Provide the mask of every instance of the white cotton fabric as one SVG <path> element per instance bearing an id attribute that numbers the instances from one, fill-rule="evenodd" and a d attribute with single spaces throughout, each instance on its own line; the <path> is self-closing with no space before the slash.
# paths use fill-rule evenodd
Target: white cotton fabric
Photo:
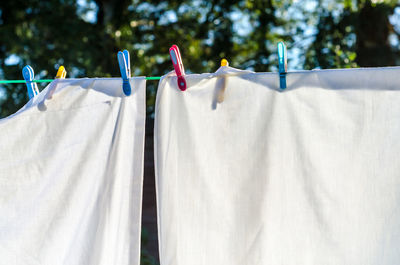
<path id="1" fill-rule="evenodd" d="M 55 81 L 14 115 L 0 120 L 0 264 L 11 265 L 138 265 L 140 254 L 140 239 L 145 113 L 145 78 L 131 78 L 132 95 L 126 97 L 122 91 L 122 79 L 69 79 Z"/>
<path id="2" fill-rule="evenodd" d="M 176 77 L 169 75 L 162 79 L 157 94 L 155 134 L 155 158 L 158 204 L 160 255 L 161 265 L 400 265 L 400 68 L 384 68 L 304 71 L 287 74 L 288 90 L 280 91 L 278 73 L 251 73 L 223 67 L 213 74 L 186 75 L 188 90 L 183 92 L 178 89 Z M 226 87 L 222 103 L 217 102 L 224 83 Z"/>

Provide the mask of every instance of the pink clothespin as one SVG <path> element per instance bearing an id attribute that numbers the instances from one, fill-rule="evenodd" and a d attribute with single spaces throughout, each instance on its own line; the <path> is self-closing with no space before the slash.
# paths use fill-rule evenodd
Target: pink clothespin
<path id="1" fill-rule="evenodd" d="M 184 68 L 181 57 L 180 52 L 178 46 L 174 45 L 173 44 L 169 50 L 170 55 L 176 74 L 178 78 L 177 80 L 178 86 L 181 91 L 185 91 L 187 88 L 186 81 L 184 77 L 185 73 Z"/>

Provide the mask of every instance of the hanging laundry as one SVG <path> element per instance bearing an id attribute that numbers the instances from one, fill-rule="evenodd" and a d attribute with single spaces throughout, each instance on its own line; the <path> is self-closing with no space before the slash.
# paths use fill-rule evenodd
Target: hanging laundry
<path id="1" fill-rule="evenodd" d="M 47 264 L 68 265 L 138 265 L 140 256 L 140 239 L 145 113 L 145 78 L 131 78 L 132 95 L 127 97 L 123 94 L 121 78 L 113 79 L 58 79 L 56 87 L 51 84 L 38 95 L 33 98 L 18 112 L 0 121 L 0 264 L 15 265 L 43 265 Z M 51 100 L 46 94 L 52 93 Z"/>
<path id="2" fill-rule="evenodd" d="M 383 68 L 289 72 L 286 77 L 287 87 L 282 92 L 278 73 L 250 73 L 228 68 L 224 73 L 193 75 L 186 75 L 187 91 L 181 91 L 177 86 L 177 77 L 170 75 L 163 77 L 159 85 L 155 113 L 155 157 L 161 265 L 322 265 L 391 265 L 400 264 L 400 139 L 400 68 Z M 223 104 L 215 104 L 221 84 L 220 76 L 227 79 Z"/>

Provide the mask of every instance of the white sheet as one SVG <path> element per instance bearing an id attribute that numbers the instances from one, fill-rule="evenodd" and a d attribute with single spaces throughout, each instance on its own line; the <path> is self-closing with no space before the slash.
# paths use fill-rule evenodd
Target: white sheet
<path id="1" fill-rule="evenodd" d="M 145 78 L 131 79 L 132 95 L 128 97 L 124 96 L 122 90 L 122 79 L 83 79 L 55 81 L 17 113 L 0 121 L 0 264 L 9 265 L 100 265 L 138 265 L 140 256 L 140 240 L 145 110 Z"/>
<path id="2" fill-rule="evenodd" d="M 384 68 L 306 71 L 287 74 L 287 91 L 279 91 L 279 78 L 277 73 L 250 73 L 229 68 L 222 68 L 215 74 L 187 75 L 188 90 L 182 93 L 177 87 L 176 77 L 166 76 L 160 83 L 157 96 L 155 134 L 155 158 L 158 203 L 160 254 L 161 265 L 399 265 L 400 259 L 400 68 Z M 222 103 L 220 94 L 224 83 L 226 87 Z"/>

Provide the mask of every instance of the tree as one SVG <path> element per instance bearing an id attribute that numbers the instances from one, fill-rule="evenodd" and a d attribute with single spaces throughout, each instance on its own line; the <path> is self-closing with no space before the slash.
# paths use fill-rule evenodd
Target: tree
<path id="1" fill-rule="evenodd" d="M 66 67 L 69 77 L 119 76 L 116 54 L 118 50 L 127 49 L 131 52 L 132 67 L 134 75 L 162 75 L 172 70 L 167 48 L 176 43 L 181 49 L 185 66 L 190 72 L 208 72 L 216 70 L 219 66 L 219 61 L 225 56 L 235 67 L 267 71 L 274 57 L 275 49 L 274 45 L 281 39 L 287 38 L 272 30 L 286 22 L 277 18 L 276 11 L 284 6 L 274 1 L 233 1 L 229 0 L 211 1 L 149 1 L 145 2 L 124 0 L 115 1 L 107 0 L 88 1 L 83 5 L 73 0 L 14 0 L 0 3 L 0 34 L 5 37 L 0 45 L 0 79 L 21 79 L 21 71 L 24 65 L 29 64 L 36 70 L 36 78 L 52 78 L 55 74 L 58 66 L 62 64 Z M 0 115 L 4 117 L 20 108 L 27 100 L 25 85 L 2 85 L 2 96 L 0 100 Z M 251 24 L 256 27 L 251 29 L 246 37 L 235 32 L 236 20 L 248 16 Z M 149 83 L 148 90 L 149 113 L 151 113 L 155 97 L 156 83 Z M 92 19 L 86 18 L 91 14 L 95 14 Z M 14 62 L 10 64 L 10 58 L 15 58 Z M 292 1 L 285 1 L 286 5 Z"/>
<path id="2" fill-rule="evenodd" d="M 397 44 L 399 39 L 399 32 L 396 32 L 395 27 L 391 22 L 389 18 L 394 15 L 395 10 L 400 4 L 395 1 L 381 1 L 361 0 L 355 1 L 346 0 L 342 1 L 336 1 L 334 6 L 330 1 L 319 1 L 317 9 L 309 16 L 313 18 L 317 17 L 317 21 L 315 39 L 305 52 L 305 68 L 309 69 L 316 68 L 341 68 L 350 67 L 391 66 L 399 64 L 400 54 L 395 41 L 390 41 L 391 36 L 397 38 Z"/>
<path id="3" fill-rule="evenodd" d="M 144 2 L 136 0 L 87 0 L 83 2 L 72 0 L 17 0 L 0 2 L 0 32 L 2 39 L 0 46 L 0 79 L 21 79 L 21 71 L 24 65 L 31 64 L 36 71 L 36 78 L 52 78 L 61 63 L 66 67 L 69 77 L 119 76 L 116 54 L 118 50 L 127 49 L 131 52 L 133 74 L 147 76 L 162 75 L 172 70 L 167 48 L 176 43 L 181 49 L 185 68 L 189 72 L 210 72 L 218 68 L 220 59 L 227 58 L 234 67 L 259 71 L 275 70 L 276 61 L 276 42 L 285 39 L 290 49 L 299 49 L 303 55 L 297 64 L 307 69 L 318 68 L 338 68 L 362 66 L 383 66 L 400 64 L 398 19 L 389 19 L 399 14 L 400 6 L 397 0 L 347 0 L 333 1 L 309 0 L 300 2 L 293 0 L 258 0 L 168 1 L 153 0 Z M 17 111 L 27 100 L 25 85 L 12 84 L 0 86 L 0 118 Z M 148 112 L 152 114 L 157 83 L 148 82 Z M 307 41 L 307 33 L 313 30 L 312 41 Z M 239 26 L 244 27 L 245 33 L 238 31 Z"/>

